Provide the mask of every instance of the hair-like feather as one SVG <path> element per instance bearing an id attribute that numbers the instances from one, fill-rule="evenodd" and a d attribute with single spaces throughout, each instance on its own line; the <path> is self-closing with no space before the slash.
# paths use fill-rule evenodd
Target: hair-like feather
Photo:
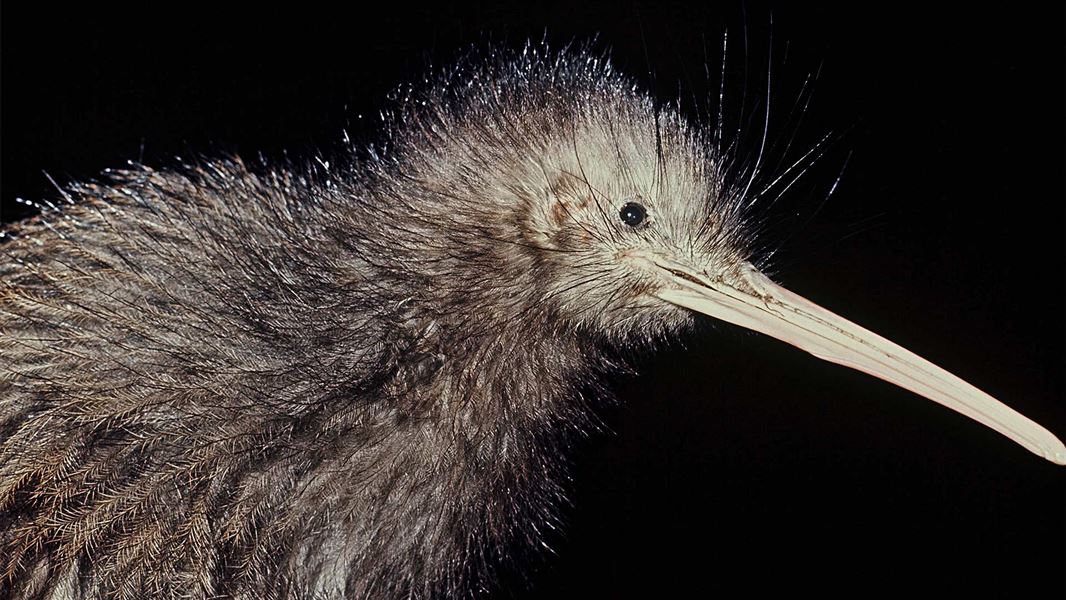
<path id="1" fill-rule="evenodd" d="M 739 202 L 726 192 L 713 138 L 690 128 L 673 107 L 658 104 L 592 50 L 529 48 L 472 55 L 407 98 L 386 121 L 384 143 L 335 165 L 247 165 L 239 159 L 203 160 L 163 170 L 139 166 L 109 173 L 105 182 L 71 185 L 57 209 L 9 227 L 0 258 L 0 596 L 20 598 L 244 597 L 248 598 L 469 596 L 491 585 L 497 565 L 540 544 L 564 495 L 567 446 L 595 424 L 592 402 L 607 395 L 597 381 L 620 365 L 611 350 L 650 343 L 692 319 L 679 308 L 640 301 L 649 284 L 612 260 L 638 240 L 669 245 L 680 254 L 746 259 Z M 634 197 L 646 204 L 654 227 L 622 232 L 617 207 Z"/>

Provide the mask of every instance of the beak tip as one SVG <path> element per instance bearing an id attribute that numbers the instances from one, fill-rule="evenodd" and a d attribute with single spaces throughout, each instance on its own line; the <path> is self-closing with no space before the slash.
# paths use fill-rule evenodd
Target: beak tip
<path id="1" fill-rule="evenodd" d="M 1048 460 L 1056 464 L 1066 466 L 1066 450 L 1062 449 L 1056 449 L 1048 452 L 1045 456 Z"/>

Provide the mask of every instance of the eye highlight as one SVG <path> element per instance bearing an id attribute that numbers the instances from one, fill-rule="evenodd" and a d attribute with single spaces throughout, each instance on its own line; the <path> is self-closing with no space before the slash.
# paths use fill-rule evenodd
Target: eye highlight
<path id="1" fill-rule="evenodd" d="M 627 202 L 621 209 L 619 213 L 620 218 L 623 223 L 631 227 L 636 227 L 644 223 L 647 217 L 647 211 L 643 205 L 635 202 Z"/>

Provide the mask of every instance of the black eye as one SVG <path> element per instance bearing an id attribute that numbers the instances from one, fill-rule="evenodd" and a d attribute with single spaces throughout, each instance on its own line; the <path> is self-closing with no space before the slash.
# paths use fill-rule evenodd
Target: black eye
<path id="1" fill-rule="evenodd" d="M 619 215 L 623 223 L 631 227 L 636 227 L 642 224 L 645 220 L 647 216 L 647 212 L 644 206 L 638 203 L 632 202 L 627 202 L 621 209 Z"/>

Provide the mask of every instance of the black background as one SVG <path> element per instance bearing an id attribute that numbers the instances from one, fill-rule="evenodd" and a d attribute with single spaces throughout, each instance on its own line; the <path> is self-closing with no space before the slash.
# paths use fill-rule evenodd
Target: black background
<path id="1" fill-rule="evenodd" d="M 14 198 L 55 198 L 43 170 L 61 182 L 88 178 L 133 158 L 160 167 L 187 153 L 312 157 L 315 147 L 336 152 L 343 131 L 370 141 L 388 90 L 448 61 L 469 44 L 544 37 L 556 43 L 598 35 L 621 69 L 639 77 L 664 99 L 703 97 L 718 79 L 722 33 L 729 30 L 728 106 L 738 110 L 747 63 L 747 106 L 757 112 L 744 147 L 758 143 L 768 48 L 773 54 L 771 141 L 785 139 L 796 129 L 783 123 L 807 73 L 821 70 L 791 157 L 828 132 L 846 132 L 814 169 L 770 213 L 773 234 L 787 241 L 776 259 L 776 277 L 789 287 L 913 349 L 989 391 L 1063 437 L 1064 428 L 1064 120 L 1063 8 L 940 8 L 904 2 L 811 6 L 726 3 L 585 5 L 534 2 L 513 4 L 358 7 L 258 4 L 242 10 L 172 3 L 74 12 L 67 8 L 3 9 L 0 162 L 4 222 L 26 214 Z M 627 406 L 605 414 L 614 433 L 595 437 L 577 455 L 568 531 L 551 542 L 556 554 L 532 573 L 529 590 L 517 578 L 505 581 L 512 594 L 524 597 L 796 593 L 854 597 L 898 592 L 911 596 L 1066 597 L 1066 472 L 951 411 L 858 373 L 823 363 L 772 340 L 723 326 L 641 362 L 642 376 L 617 383 Z M 850 155 L 840 186 L 819 211 L 827 190 Z"/>

